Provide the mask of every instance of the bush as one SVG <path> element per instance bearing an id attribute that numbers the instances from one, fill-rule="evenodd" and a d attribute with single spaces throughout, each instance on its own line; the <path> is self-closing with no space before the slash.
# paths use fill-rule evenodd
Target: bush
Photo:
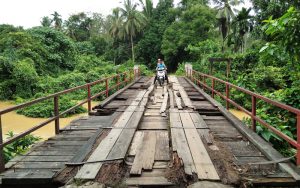
<path id="1" fill-rule="evenodd" d="M 5 163 L 16 156 L 16 155 L 20 155 L 25 153 L 30 147 L 32 145 L 42 139 L 41 138 L 36 136 L 34 136 L 29 134 L 24 137 L 17 140 L 8 145 L 3 148 L 4 156 Z M 15 134 L 11 131 L 10 131 L 6 134 L 8 137 L 8 139 L 13 137 L 14 135 Z"/>
<path id="2" fill-rule="evenodd" d="M 21 114 L 29 117 L 40 118 L 44 118 L 53 117 L 54 115 L 54 104 L 53 100 L 48 100 L 41 102 L 19 110 L 17 110 L 18 115 L 19 114 Z M 61 96 L 63 97 L 59 97 L 59 111 L 60 113 L 76 105 L 77 103 L 67 96 Z M 61 117 L 66 117 L 70 116 L 74 114 L 83 113 L 87 110 L 80 106 L 71 111 Z"/>

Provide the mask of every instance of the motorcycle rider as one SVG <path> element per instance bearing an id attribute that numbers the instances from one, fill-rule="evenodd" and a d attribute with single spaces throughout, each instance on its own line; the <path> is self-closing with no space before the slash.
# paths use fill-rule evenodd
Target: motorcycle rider
<path id="1" fill-rule="evenodd" d="M 156 71 L 160 69 L 164 69 L 165 71 L 165 79 L 167 80 L 167 84 L 169 84 L 169 82 L 167 74 L 167 68 L 163 61 L 160 59 L 158 59 L 156 70 Z M 157 79 L 157 74 L 155 76 L 154 83 L 154 85 Z"/>

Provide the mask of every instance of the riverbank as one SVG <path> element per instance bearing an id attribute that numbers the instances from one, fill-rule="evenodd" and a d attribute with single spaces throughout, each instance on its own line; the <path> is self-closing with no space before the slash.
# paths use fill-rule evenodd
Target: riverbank
<path id="1" fill-rule="evenodd" d="M 27 117 L 23 115 L 18 114 L 14 111 L 6 114 L 1 117 L 2 119 L 2 130 L 5 140 L 7 132 L 13 130 L 14 134 L 18 134 L 46 120 L 48 118 L 33 118 Z M 55 135 L 54 122 L 52 122 L 33 132 L 33 135 L 41 137 L 43 140 L 53 136 Z M 73 116 L 65 118 L 60 118 L 60 128 L 64 128 L 65 127 L 73 120 L 82 116 L 87 115 L 87 113 L 83 113 L 81 114 L 73 115 Z M 3 109 L 11 107 L 15 105 L 12 101 L 0 101 L 0 109 Z M 92 102 L 92 106 L 94 106 L 100 102 Z M 84 105 L 84 107 L 87 108 L 87 104 Z"/>

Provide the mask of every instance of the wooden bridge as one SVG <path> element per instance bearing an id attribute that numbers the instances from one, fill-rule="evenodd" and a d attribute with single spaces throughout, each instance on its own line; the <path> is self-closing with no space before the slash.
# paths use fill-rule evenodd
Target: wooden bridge
<path id="1" fill-rule="evenodd" d="M 124 74 L 123 81 L 119 80 L 123 77 L 118 75 L 109 80 L 116 78 L 116 85 L 110 88 L 108 79 L 100 81 L 106 84 L 106 90 L 92 96 L 91 91 L 92 86 L 101 82 L 99 81 L 77 88 L 78 89 L 86 88 L 88 92 L 87 99 L 80 104 L 89 102 L 89 116 L 82 117 L 72 122 L 65 129 L 59 129 L 59 118 L 64 112 L 60 114 L 55 104 L 55 115 L 50 121 L 56 121 L 57 135 L 32 147 L 30 151 L 22 156 L 18 156 L 7 163 L 1 177 L 1 187 L 56 187 L 70 184 L 74 185 L 97 186 L 104 184 L 114 187 L 201 187 L 223 188 L 228 187 L 271 187 L 275 186 L 288 187 L 298 187 L 300 178 L 299 172 L 295 165 L 276 151 L 273 147 L 245 125 L 194 83 L 209 87 L 196 76 L 196 72 L 187 69 L 187 77 L 180 77 L 170 76 L 170 84 L 162 87 L 153 85 L 153 78 L 147 77 L 139 77 L 135 71 L 135 77 Z M 90 101 L 102 94 L 108 96 L 110 89 L 119 87 L 123 84 L 129 84 L 113 94 L 92 109 Z M 2 143 L 2 147 L 8 143 L 43 126 L 45 122 L 22 134 Z M 13 108 L 0 111 L 0 115 L 28 105 L 23 104 Z M 62 92 L 51 96 L 56 104 Z M 213 95 L 218 94 L 212 85 Z M 38 102 L 43 99 L 38 99 L 30 104 Z M 256 116 L 250 113 L 254 119 Z M 228 88 L 226 84 L 226 92 Z"/>

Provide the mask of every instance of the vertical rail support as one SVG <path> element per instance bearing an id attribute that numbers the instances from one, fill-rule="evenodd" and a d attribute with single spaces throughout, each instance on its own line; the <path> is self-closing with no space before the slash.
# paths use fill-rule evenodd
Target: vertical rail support
<path id="1" fill-rule="evenodd" d="M 120 77 L 119 73 L 117 76 L 117 90 L 119 90 Z"/>
<path id="2" fill-rule="evenodd" d="M 107 77 L 105 81 L 106 89 L 106 97 L 108 97 L 109 92 L 108 83 L 108 79 Z"/>
<path id="3" fill-rule="evenodd" d="M 205 89 L 206 79 L 205 81 L 205 76 L 203 75 L 202 74 L 203 78 L 203 90 Z"/>
<path id="4" fill-rule="evenodd" d="M 256 114 L 256 97 L 254 96 L 252 96 L 252 118 L 251 116 L 252 122 L 252 129 L 255 133 L 256 131 L 256 122 L 255 118 Z"/>
<path id="5" fill-rule="evenodd" d="M 229 101 L 228 101 L 230 96 L 229 95 L 229 89 L 230 89 L 228 84 L 226 81 L 226 109 L 229 110 Z"/>
<path id="6" fill-rule="evenodd" d="M 59 134 L 60 127 L 59 122 L 59 96 L 55 96 L 54 99 L 54 114 L 57 118 L 55 120 L 55 134 Z"/>
<path id="7" fill-rule="evenodd" d="M 212 78 L 212 98 L 214 98 L 214 94 L 215 82 L 214 78 Z"/>
<path id="8" fill-rule="evenodd" d="M 130 70 L 129 75 L 130 83 L 133 79 L 133 74 L 132 76 L 133 72 L 132 73 Z"/>
<path id="9" fill-rule="evenodd" d="M 87 98 L 88 100 L 88 113 L 91 112 L 91 86 L 89 83 L 87 86 L 88 94 Z"/>
<path id="10" fill-rule="evenodd" d="M 3 147 L 1 147 L 0 150 L 0 172 L 4 172 L 5 168 L 5 163 L 4 158 Z M 2 118 L 1 118 L 2 116 L 0 115 L 0 144 L 3 144 L 2 129 Z"/>
<path id="11" fill-rule="evenodd" d="M 297 116 L 297 120 L 296 118 L 297 124 L 297 145 L 298 143 L 297 148 L 296 163 L 299 168 L 300 162 L 300 115 L 298 112 Z"/>
<path id="12" fill-rule="evenodd" d="M 139 76 L 139 66 L 138 65 L 134 65 L 134 79 L 138 78 Z"/>

